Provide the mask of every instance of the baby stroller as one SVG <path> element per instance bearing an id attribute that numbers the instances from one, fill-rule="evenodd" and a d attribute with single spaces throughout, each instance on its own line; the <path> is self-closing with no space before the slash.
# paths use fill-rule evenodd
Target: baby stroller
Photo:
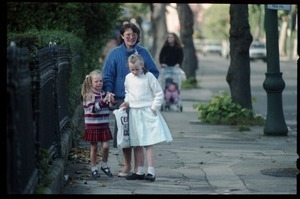
<path id="1" fill-rule="evenodd" d="M 160 74 L 161 80 L 161 85 L 164 91 L 164 101 L 161 107 L 161 111 L 168 111 L 166 110 L 174 111 L 178 111 L 182 112 L 183 110 L 180 93 L 182 81 L 186 79 L 186 76 L 184 72 L 181 68 L 173 67 L 167 67 L 165 68 L 161 68 L 161 76 Z"/>

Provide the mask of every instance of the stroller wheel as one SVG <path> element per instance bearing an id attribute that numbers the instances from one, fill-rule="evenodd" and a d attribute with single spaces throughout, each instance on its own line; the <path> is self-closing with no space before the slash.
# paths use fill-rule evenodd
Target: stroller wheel
<path id="1" fill-rule="evenodd" d="M 165 105 L 165 110 L 171 111 L 170 110 L 170 105 Z"/>

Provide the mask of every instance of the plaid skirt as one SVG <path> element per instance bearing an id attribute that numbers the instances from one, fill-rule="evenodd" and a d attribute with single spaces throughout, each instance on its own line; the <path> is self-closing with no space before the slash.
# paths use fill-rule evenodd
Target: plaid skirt
<path id="1" fill-rule="evenodd" d="M 105 142 L 113 139 L 112 134 L 109 127 L 105 129 L 97 129 L 85 130 L 85 134 L 84 139 L 85 141 L 96 142 Z"/>

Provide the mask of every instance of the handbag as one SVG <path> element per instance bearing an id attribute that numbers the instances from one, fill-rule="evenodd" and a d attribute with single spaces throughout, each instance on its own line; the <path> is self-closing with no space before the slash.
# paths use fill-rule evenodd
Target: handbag
<path id="1" fill-rule="evenodd" d="M 117 147 L 121 149 L 123 148 L 127 148 L 131 147 L 130 142 L 129 130 L 128 121 L 128 115 L 126 111 L 126 109 L 117 109 L 113 111 L 117 124 L 118 129 L 117 134 Z"/>

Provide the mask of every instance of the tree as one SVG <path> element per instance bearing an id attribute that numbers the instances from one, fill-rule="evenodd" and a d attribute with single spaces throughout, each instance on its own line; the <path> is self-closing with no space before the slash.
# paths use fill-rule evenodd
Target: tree
<path id="1" fill-rule="evenodd" d="M 230 4 L 215 4 L 208 8 L 208 9 L 204 10 L 204 16 L 202 32 L 203 33 L 202 37 L 206 39 L 222 40 L 223 39 L 227 40 L 229 37 L 229 8 Z"/>
<path id="2" fill-rule="evenodd" d="M 279 38 L 279 52 L 280 56 L 287 56 L 287 37 L 289 22 L 289 11 L 285 11 L 279 10 L 278 15 L 279 13 L 279 18 L 281 22 L 281 26 Z"/>
<path id="3" fill-rule="evenodd" d="M 296 26 L 298 15 L 297 16 L 298 10 L 298 5 L 292 5 L 290 15 L 291 19 L 290 26 L 291 31 L 290 42 L 289 54 L 290 59 L 298 57 L 297 56 L 297 39 L 296 30 Z"/>
<path id="4" fill-rule="evenodd" d="M 143 21 L 145 21 L 147 17 L 145 13 L 148 13 L 150 10 L 151 3 L 124 3 L 122 7 L 125 14 L 125 15 L 122 16 L 121 20 L 124 21 L 132 21 L 136 23 L 139 27 L 140 28 L 142 33 L 141 35 L 141 39 L 140 43 L 143 45 L 146 45 L 144 44 L 143 44 L 145 37 L 146 32 L 143 29 Z"/>
<path id="5" fill-rule="evenodd" d="M 166 18 L 165 14 L 166 10 L 166 4 L 157 3 L 153 3 L 152 5 L 151 3 L 151 16 L 152 30 L 151 32 L 153 40 L 153 44 L 150 50 L 151 54 L 153 55 L 156 62 L 157 63 L 159 63 L 158 60 L 160 49 L 162 48 L 163 42 L 166 36 L 167 32 Z"/>
<path id="6" fill-rule="evenodd" d="M 253 36 L 253 40 L 260 40 L 263 36 L 264 38 L 264 31 L 263 26 L 264 12 L 263 5 L 261 4 L 249 4 L 249 22 L 251 29 L 251 33 Z"/>
<path id="7" fill-rule="evenodd" d="M 55 30 L 66 31 L 72 33 L 84 41 L 85 48 L 87 52 L 85 56 L 87 64 L 86 65 L 92 68 L 96 67 L 99 63 L 98 60 L 101 54 L 102 48 L 111 35 L 115 25 L 121 13 L 120 3 L 95 3 L 45 2 L 9 2 L 7 5 L 7 32 L 23 33 L 32 30 L 42 31 L 49 30 Z"/>
<path id="8" fill-rule="evenodd" d="M 180 26 L 180 37 L 184 46 L 183 49 L 184 57 L 182 65 L 182 67 L 185 73 L 186 73 L 187 79 L 190 79 L 192 84 L 196 84 L 197 83 L 196 76 L 196 71 L 198 68 L 198 60 L 197 60 L 195 48 L 193 42 L 193 27 L 194 23 L 193 18 L 193 13 L 189 5 L 187 4 L 183 4 L 179 3 L 181 4 L 177 4 L 177 9 L 179 18 Z"/>
<path id="9" fill-rule="evenodd" d="M 226 80 L 229 85 L 232 99 L 235 103 L 240 104 L 243 108 L 252 109 L 252 103 L 250 81 L 250 68 L 249 47 L 253 40 L 252 36 L 250 32 L 250 28 L 248 20 L 248 4 L 230 4 L 230 31 L 229 35 L 230 45 L 230 58 L 231 56 L 230 64 L 226 78 Z"/>

